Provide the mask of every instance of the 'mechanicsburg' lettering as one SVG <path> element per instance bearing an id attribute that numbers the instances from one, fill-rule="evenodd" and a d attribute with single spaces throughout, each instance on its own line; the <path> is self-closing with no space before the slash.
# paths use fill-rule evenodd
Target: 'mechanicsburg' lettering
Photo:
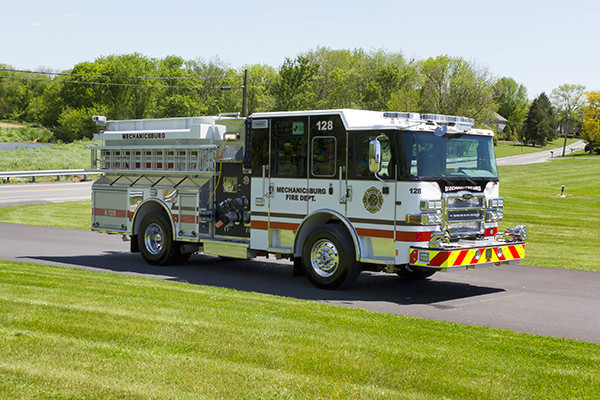
<path id="1" fill-rule="evenodd" d="M 281 187 L 277 187 L 276 191 L 279 193 L 291 193 L 312 194 L 326 194 L 326 189 L 324 188 L 317 188 L 295 187 L 287 187 L 279 186 Z"/>
<path id="2" fill-rule="evenodd" d="M 325 188 L 317 188 L 295 187 L 291 187 L 281 186 L 276 189 L 276 193 L 285 193 L 285 201 L 309 201 L 316 202 L 316 195 L 325 195 L 327 192 Z"/>
<path id="3" fill-rule="evenodd" d="M 166 135 L 163 131 L 162 133 L 126 133 L 122 134 L 122 139 L 125 140 L 146 139 L 164 139 Z"/>

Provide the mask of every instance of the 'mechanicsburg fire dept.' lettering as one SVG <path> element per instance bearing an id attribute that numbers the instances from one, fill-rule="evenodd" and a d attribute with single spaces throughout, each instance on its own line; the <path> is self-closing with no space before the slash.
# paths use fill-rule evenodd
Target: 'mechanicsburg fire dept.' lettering
<path id="1" fill-rule="evenodd" d="M 276 188 L 276 192 L 286 194 L 286 200 L 309 201 L 316 201 L 315 198 L 316 195 L 322 195 L 326 194 L 326 188 L 317 188 L 295 187 L 288 187 L 282 186 Z"/>
<path id="2" fill-rule="evenodd" d="M 122 134 L 122 138 L 123 140 L 144 139 L 165 139 L 165 135 L 166 136 L 164 132 L 159 132 L 161 133 L 126 133 Z"/>

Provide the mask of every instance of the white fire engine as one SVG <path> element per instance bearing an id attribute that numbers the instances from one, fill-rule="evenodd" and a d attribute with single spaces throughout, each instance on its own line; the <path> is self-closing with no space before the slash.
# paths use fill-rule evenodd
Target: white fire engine
<path id="1" fill-rule="evenodd" d="M 492 131 L 472 128 L 473 119 L 427 114 L 342 110 L 256 113 L 245 119 L 229 115 L 183 118 L 107 121 L 105 117 L 93 117 L 96 122 L 106 128 L 94 137 L 104 143 L 92 149 L 92 169 L 103 172 L 92 188 L 92 230 L 120 234 L 131 241 L 131 251 L 140 252 L 147 263 L 158 265 L 185 263 L 193 252 L 201 252 L 228 258 L 247 258 L 272 255 L 293 260 L 295 274 L 306 274 L 311 282 L 320 288 L 341 288 L 351 284 L 362 270 L 383 271 L 414 278 L 425 278 L 438 271 L 517 261 L 524 257 L 525 226 L 520 226 L 498 233 L 498 220 L 503 219 L 503 200 L 499 195 Z"/>

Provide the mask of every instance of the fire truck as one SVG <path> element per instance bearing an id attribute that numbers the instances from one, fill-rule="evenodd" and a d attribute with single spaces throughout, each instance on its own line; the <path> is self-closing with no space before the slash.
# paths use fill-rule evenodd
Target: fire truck
<path id="1" fill-rule="evenodd" d="M 305 274 L 316 287 L 328 289 L 344 288 L 351 284 L 362 270 L 391 272 L 407 278 L 427 278 L 436 272 L 519 261 L 524 257 L 525 226 L 521 225 L 498 232 L 498 221 L 503 219 L 504 200 L 500 197 L 492 130 L 474 129 L 472 119 L 446 115 L 340 109 L 307 111 L 256 113 L 244 119 L 236 115 L 109 121 L 100 115 L 93 119 L 104 128 L 94 137 L 103 144 L 92 148 L 92 169 L 103 174 L 92 186 L 92 230 L 120 235 L 151 265 L 183 264 L 197 251 L 227 259 L 245 259 L 269 255 L 293 261 L 294 275 Z"/>

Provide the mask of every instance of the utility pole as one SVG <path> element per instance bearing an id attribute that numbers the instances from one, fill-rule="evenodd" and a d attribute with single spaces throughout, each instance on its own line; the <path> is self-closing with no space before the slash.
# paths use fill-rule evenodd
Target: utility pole
<path id="1" fill-rule="evenodd" d="M 246 117 L 247 109 L 247 86 L 248 70 L 246 69 L 244 70 L 243 87 L 243 96 L 242 113 L 242 117 Z"/>

